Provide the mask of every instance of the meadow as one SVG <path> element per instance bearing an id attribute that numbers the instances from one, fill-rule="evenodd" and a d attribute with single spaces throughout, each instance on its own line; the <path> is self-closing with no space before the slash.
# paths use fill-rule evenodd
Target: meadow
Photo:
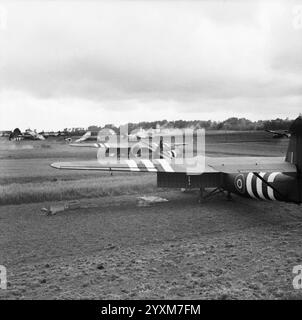
<path id="1" fill-rule="evenodd" d="M 93 172 L 56 170 L 49 166 L 52 162 L 59 161 L 91 160 L 95 159 L 97 150 L 88 148 L 72 148 L 64 142 L 53 140 L 44 142 L 34 141 L 9 142 L 3 138 L 0 142 L 0 205 L 50 201 L 67 200 L 82 198 L 104 197 L 110 195 L 119 195 L 154 192 L 156 188 L 156 174 L 119 173 Z M 286 150 L 288 139 L 272 139 L 271 135 L 264 132 L 210 132 L 206 137 L 206 155 L 215 156 L 282 156 Z"/>
<path id="2" fill-rule="evenodd" d="M 66 161 L 95 159 L 96 150 L 75 149 L 57 141 L 11 143 L 0 140 L 0 264 L 5 265 L 8 271 L 8 290 L 0 290 L 0 299 L 292 299 L 301 299 L 301 292 L 292 288 L 292 267 L 301 263 L 302 233 L 301 209 L 298 205 L 269 201 L 258 201 L 234 196 L 232 201 L 228 201 L 222 194 L 199 204 L 197 192 L 183 193 L 178 190 L 168 190 L 156 189 L 156 174 L 120 173 L 111 174 L 103 172 L 61 171 L 50 168 L 50 163 L 61 160 Z M 240 132 L 224 134 L 220 132 L 206 136 L 206 153 L 210 156 L 282 156 L 286 151 L 288 139 L 273 139 L 269 134 L 257 132 L 253 133 Z M 61 212 L 54 215 L 46 215 L 41 209 L 61 200 L 81 199 L 81 203 L 95 205 Z M 168 202 L 145 207 L 136 206 L 136 197 L 149 193 L 166 198 Z"/>

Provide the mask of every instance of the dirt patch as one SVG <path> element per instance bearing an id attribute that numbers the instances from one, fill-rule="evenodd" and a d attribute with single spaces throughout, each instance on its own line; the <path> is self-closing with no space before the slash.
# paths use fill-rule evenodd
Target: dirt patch
<path id="1" fill-rule="evenodd" d="M 58 298 L 129 299 L 189 298 L 194 299 L 259 299 L 302 298 L 301 294 L 292 287 L 292 268 L 302 261 L 301 242 L 302 220 L 299 206 L 242 199 L 236 196 L 233 202 L 226 201 L 224 197 L 219 196 L 214 200 L 199 205 L 195 194 L 183 194 L 177 191 L 157 193 L 171 201 L 153 207 L 142 208 L 136 206 L 136 196 L 107 197 L 95 200 L 100 207 L 86 210 L 77 210 L 47 217 L 39 213 L 40 205 L 5 206 L 0 208 L 0 215 L 3 231 L 0 237 L 0 260 L 8 269 L 8 291 L 0 291 L 1 299 L 54 299 Z"/>

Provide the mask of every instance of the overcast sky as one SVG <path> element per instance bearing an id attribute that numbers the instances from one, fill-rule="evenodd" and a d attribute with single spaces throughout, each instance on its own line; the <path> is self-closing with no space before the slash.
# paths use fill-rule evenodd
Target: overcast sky
<path id="1" fill-rule="evenodd" d="M 302 1 L 284 1 L 279 2 L 231 1 L 98 1 L 0 2 L 0 84 L 0 129 L 11 129 L 15 127 L 45 129 L 60 129 L 68 127 L 122 123 L 166 119 L 203 119 L 222 120 L 232 116 L 249 118 L 253 120 L 281 117 L 295 118 L 302 110 L 302 29 L 297 21 L 297 5 L 302 5 Z"/>

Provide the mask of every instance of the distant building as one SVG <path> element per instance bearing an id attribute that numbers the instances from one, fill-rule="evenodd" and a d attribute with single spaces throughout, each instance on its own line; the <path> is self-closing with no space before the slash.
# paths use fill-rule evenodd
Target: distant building
<path id="1" fill-rule="evenodd" d="M 77 132 L 82 131 L 80 132 L 84 131 L 88 131 L 84 128 L 82 127 L 75 127 L 77 128 L 73 128 L 72 127 L 71 132 Z"/>
<path id="2" fill-rule="evenodd" d="M 0 137 L 9 137 L 12 132 L 13 131 L 7 130 L 2 130 L 4 131 L 0 131 Z"/>
<path id="3" fill-rule="evenodd" d="M 135 129 L 131 131 L 131 134 L 136 135 L 144 134 L 147 132 L 143 129 L 142 128 L 142 127 Z"/>

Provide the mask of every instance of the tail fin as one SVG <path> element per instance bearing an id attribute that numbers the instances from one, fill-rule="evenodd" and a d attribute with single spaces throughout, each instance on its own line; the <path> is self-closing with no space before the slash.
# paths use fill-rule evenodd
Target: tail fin
<path id="1" fill-rule="evenodd" d="M 77 143 L 79 143 L 87 140 L 91 135 L 91 131 L 87 131 L 84 135 L 75 141 Z"/>
<path id="2" fill-rule="evenodd" d="M 301 174 L 302 172 L 302 116 L 299 116 L 293 123 L 290 128 L 289 131 L 290 135 L 291 135 L 285 161 L 288 162 L 295 164 L 297 167 L 298 173 Z"/>

